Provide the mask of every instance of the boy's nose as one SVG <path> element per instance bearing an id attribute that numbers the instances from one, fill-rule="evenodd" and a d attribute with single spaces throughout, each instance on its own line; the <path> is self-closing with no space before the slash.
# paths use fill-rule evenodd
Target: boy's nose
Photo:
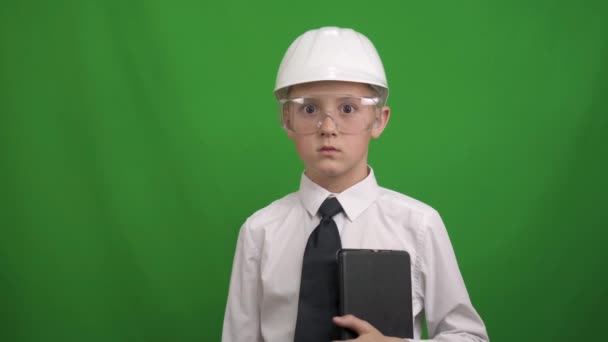
<path id="1" fill-rule="evenodd" d="M 319 129 L 320 134 L 324 135 L 328 135 L 329 134 L 333 135 L 337 134 L 337 129 L 336 124 L 333 118 L 328 113 L 321 119 Z"/>

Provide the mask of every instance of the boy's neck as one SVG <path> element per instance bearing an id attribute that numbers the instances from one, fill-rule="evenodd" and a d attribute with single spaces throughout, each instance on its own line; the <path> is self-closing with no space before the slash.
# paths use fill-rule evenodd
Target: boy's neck
<path id="1" fill-rule="evenodd" d="M 309 172 L 309 170 L 305 170 L 306 176 L 312 181 L 323 188 L 332 193 L 340 193 L 363 180 L 369 175 L 369 169 L 366 164 L 364 169 L 356 170 L 351 170 L 352 172 L 348 174 L 333 177 L 329 176 L 324 176 L 316 174 L 313 172 Z"/>

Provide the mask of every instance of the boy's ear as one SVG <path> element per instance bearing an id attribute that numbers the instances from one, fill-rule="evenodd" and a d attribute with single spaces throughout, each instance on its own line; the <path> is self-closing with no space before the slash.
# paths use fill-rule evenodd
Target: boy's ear
<path id="1" fill-rule="evenodd" d="M 390 107 L 386 106 L 384 106 L 381 110 L 380 116 L 376 117 L 373 128 L 371 134 L 373 138 L 379 138 L 383 132 L 389 121 L 391 112 Z"/>
<path id="2" fill-rule="evenodd" d="M 287 135 L 290 139 L 294 139 L 295 135 L 292 131 L 286 128 L 289 127 L 289 120 L 288 116 L 286 112 L 283 112 L 282 120 L 281 124 L 283 129 L 286 131 Z"/>
<path id="3" fill-rule="evenodd" d="M 287 129 L 284 131 L 287 132 L 287 137 L 292 140 L 295 139 L 296 135 L 291 131 Z"/>

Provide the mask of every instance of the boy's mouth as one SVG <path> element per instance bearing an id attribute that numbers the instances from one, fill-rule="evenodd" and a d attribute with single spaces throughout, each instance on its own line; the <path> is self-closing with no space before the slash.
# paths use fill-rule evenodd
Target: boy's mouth
<path id="1" fill-rule="evenodd" d="M 322 146 L 318 151 L 323 154 L 333 154 L 338 152 L 340 151 L 336 148 L 332 146 Z"/>

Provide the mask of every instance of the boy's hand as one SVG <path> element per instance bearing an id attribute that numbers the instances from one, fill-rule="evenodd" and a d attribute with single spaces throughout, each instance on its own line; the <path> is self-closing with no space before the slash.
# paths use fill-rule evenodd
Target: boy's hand
<path id="1" fill-rule="evenodd" d="M 332 318 L 335 324 L 343 328 L 347 328 L 353 330 L 359 335 L 356 339 L 344 340 L 341 342 L 403 342 L 408 340 L 398 338 L 385 336 L 381 333 L 369 323 L 352 315 L 347 315 L 343 316 L 339 316 Z"/>

